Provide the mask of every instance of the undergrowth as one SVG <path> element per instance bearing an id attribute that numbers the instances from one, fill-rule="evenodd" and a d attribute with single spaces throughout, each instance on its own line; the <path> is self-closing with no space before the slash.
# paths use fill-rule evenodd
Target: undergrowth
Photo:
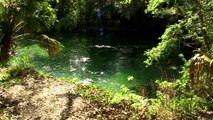
<path id="1" fill-rule="evenodd" d="M 146 116 L 150 119 L 177 119 L 175 120 L 184 119 L 213 119 L 213 108 L 212 110 L 213 100 L 211 99 L 207 99 L 197 94 L 194 90 L 190 85 L 191 84 L 189 72 L 189 67 L 191 64 L 191 60 L 187 61 L 183 58 L 182 58 L 185 63 L 186 64 L 182 67 L 182 71 L 180 72 L 181 76 L 180 78 L 172 82 L 157 80 L 156 81 L 158 88 L 156 95 L 156 98 L 151 98 L 150 101 L 151 101 L 147 111 L 146 112 Z M 206 84 L 207 87 L 210 87 L 210 84 Z"/>
<path id="2" fill-rule="evenodd" d="M 86 99 L 92 100 L 92 103 L 95 103 L 99 105 L 102 112 L 105 111 L 108 115 L 109 113 L 107 112 L 112 112 L 122 115 L 120 116 L 124 115 L 126 118 L 134 120 L 145 119 L 146 117 L 144 113 L 149 105 L 149 100 L 141 96 L 135 94 L 128 90 L 129 89 L 124 86 L 121 86 L 123 92 L 117 93 L 116 93 L 109 91 L 104 90 L 94 85 L 89 85 L 85 86 L 81 85 L 78 85 L 78 89 L 76 90 L 76 94 Z M 117 109 L 114 111 L 106 111 L 106 107 L 107 108 Z"/>
<path id="3" fill-rule="evenodd" d="M 13 85 L 17 83 L 18 83 L 19 80 L 17 79 L 20 74 L 22 74 L 23 70 L 27 68 L 29 68 L 28 61 L 27 57 L 15 57 L 11 59 L 6 66 L 0 65 L 0 85 L 6 86 L 4 85 L 8 85 L 7 86 Z"/>

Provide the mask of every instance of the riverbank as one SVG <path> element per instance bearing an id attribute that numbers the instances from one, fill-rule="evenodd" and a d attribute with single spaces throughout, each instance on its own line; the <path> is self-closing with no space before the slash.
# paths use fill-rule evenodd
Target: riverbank
<path id="1" fill-rule="evenodd" d="M 0 87 L 0 119 L 5 119 L 7 118 L 15 120 L 22 120 L 26 119 L 30 120 L 39 119 L 48 119 L 61 120 L 68 119 L 73 120 L 73 119 L 77 120 L 100 119 L 142 119 L 143 117 L 139 112 L 139 111 L 128 105 L 131 105 L 124 101 L 122 102 L 109 104 L 105 101 L 109 96 L 105 93 L 97 94 L 98 90 L 92 89 L 84 91 L 85 86 L 77 85 L 77 84 L 61 80 L 57 80 L 53 78 L 46 76 L 41 75 L 32 69 L 25 69 L 17 75 L 15 79 L 19 79 L 20 81 L 13 85 L 4 85 Z M 101 99 L 104 101 L 99 101 L 96 99 Z"/>

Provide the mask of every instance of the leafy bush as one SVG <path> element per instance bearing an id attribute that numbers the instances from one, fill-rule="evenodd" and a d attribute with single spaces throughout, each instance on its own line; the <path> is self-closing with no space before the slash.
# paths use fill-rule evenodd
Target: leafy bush
<path id="1" fill-rule="evenodd" d="M 200 111 L 207 111 L 211 110 L 211 108 L 212 100 L 205 99 L 205 97 L 199 96 L 190 86 L 191 80 L 190 82 L 189 69 L 190 64 L 191 66 L 191 61 L 187 61 L 182 58 L 185 62 L 185 64 L 182 68 L 182 72 L 181 70 L 182 77 L 173 82 L 163 81 L 157 80 L 156 83 L 158 86 L 157 97 L 152 99 L 147 111 L 146 110 L 146 114 L 149 118 L 156 119 L 197 119 L 204 116 L 200 115 Z M 201 87 L 197 87 L 198 90 Z M 208 118 L 203 117 L 206 119 Z"/>
<path id="2" fill-rule="evenodd" d="M 120 93 L 116 93 L 103 90 L 93 85 L 89 85 L 85 86 L 79 85 L 77 91 L 76 89 L 76 94 L 81 96 L 92 101 L 94 101 L 104 108 L 107 106 L 115 107 L 125 113 L 125 112 L 129 113 L 130 111 L 131 115 L 127 117 L 133 119 L 139 119 L 145 117 L 144 115 L 144 111 L 145 111 L 149 103 L 149 100 L 144 98 L 144 97 L 137 95 L 128 90 L 125 86 L 121 86 L 121 87 L 123 90 L 124 91 Z M 101 107 L 100 109 L 102 109 Z M 120 108 L 117 108 L 118 107 Z"/>
<path id="3" fill-rule="evenodd" d="M 7 69 L 5 68 L 0 67 L 0 83 L 5 80 L 9 78 L 10 75 L 7 73 Z"/>
<path id="4" fill-rule="evenodd" d="M 10 85 L 8 86 L 15 84 L 19 81 L 16 77 L 19 77 L 20 74 L 19 73 L 23 72 L 25 69 L 30 67 L 29 60 L 27 56 L 23 55 L 18 55 L 20 56 L 13 56 L 8 63 L 8 66 L 6 67 L 0 67 L 0 84 L 6 85 Z"/>

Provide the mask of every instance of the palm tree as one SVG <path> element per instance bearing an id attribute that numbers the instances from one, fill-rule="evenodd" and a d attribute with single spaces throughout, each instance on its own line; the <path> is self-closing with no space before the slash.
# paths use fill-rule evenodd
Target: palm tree
<path id="1" fill-rule="evenodd" d="M 13 51 L 15 47 L 15 44 L 17 40 L 28 39 L 33 39 L 38 41 L 42 44 L 48 47 L 48 51 L 49 55 L 53 55 L 58 53 L 62 50 L 63 46 L 57 41 L 43 34 L 39 34 L 43 31 L 48 29 L 53 25 L 56 20 L 55 10 L 51 7 L 49 3 L 52 0 L 1 0 L 0 3 L 0 62 L 3 63 L 7 62 L 12 54 Z"/>

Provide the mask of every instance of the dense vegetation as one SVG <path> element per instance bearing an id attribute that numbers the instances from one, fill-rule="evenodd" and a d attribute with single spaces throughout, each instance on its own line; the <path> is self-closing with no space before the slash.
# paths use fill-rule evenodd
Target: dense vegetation
<path id="1" fill-rule="evenodd" d="M 1 47 L 0 56 L 0 61 L 3 62 L 7 62 L 10 56 L 12 56 L 13 51 L 16 46 L 17 40 L 21 40 L 25 38 L 32 40 L 37 40 L 42 44 L 45 46 L 48 46 L 48 51 L 51 55 L 52 54 L 60 52 L 62 45 L 55 40 L 52 39 L 45 35 L 39 34 L 41 32 L 48 29 L 53 25 L 56 20 L 55 10 L 51 7 L 49 3 L 51 1 L 47 1 L 43 0 L 44 1 L 24 0 L 25 1 L 20 0 L 16 1 L 17 0 L 4 0 L 0 2 L 0 12 L 1 20 L 0 18 L 1 36 L 0 43 Z"/>
<path id="2" fill-rule="evenodd" d="M 85 87 L 80 89 L 81 93 L 77 93 L 84 97 L 96 101 L 102 104 L 113 104 L 113 100 L 121 102 L 131 101 L 124 104 L 133 105 L 138 105 L 135 113 L 140 114 L 141 106 L 145 107 L 142 117 L 135 115 L 136 119 L 142 118 L 157 119 L 212 119 L 213 115 L 211 111 L 213 111 L 213 73 L 212 69 L 213 53 L 212 49 L 213 41 L 213 0 L 144 0 L 140 1 L 136 0 L 111 0 L 107 1 L 99 0 L 98 1 L 92 0 L 74 0 L 70 1 L 56 0 L 2 0 L 0 4 L 0 60 L 3 66 L 9 59 L 13 55 L 17 42 L 24 39 L 36 40 L 44 46 L 48 48 L 48 52 L 50 56 L 57 54 L 61 51 L 63 47 L 60 43 L 44 34 L 52 31 L 63 32 L 80 32 L 88 30 L 99 30 L 103 33 L 103 28 L 114 30 L 123 30 L 125 29 L 139 31 L 145 33 L 146 29 L 158 29 L 153 32 L 160 32 L 155 34 L 155 38 L 160 37 L 157 46 L 148 50 L 143 54 L 148 58 L 144 61 L 148 67 L 169 58 L 169 61 L 176 61 L 170 57 L 179 58 L 183 61 L 182 68 L 180 72 L 181 76 L 179 79 L 173 81 L 167 80 L 156 80 L 156 85 L 158 88 L 153 98 L 147 99 L 135 96 L 130 92 L 123 94 L 112 95 L 99 90 Z M 18 74 L 15 69 L 20 68 L 19 64 L 26 64 L 23 61 L 18 63 L 14 57 L 9 64 L 9 68 L 1 68 L 0 82 L 9 79 Z M 105 98 L 98 96 L 99 92 L 106 95 Z M 144 104 L 140 106 L 140 101 L 144 101 Z M 132 96 L 129 100 L 128 96 Z M 94 95 L 94 90 L 96 94 Z"/>

